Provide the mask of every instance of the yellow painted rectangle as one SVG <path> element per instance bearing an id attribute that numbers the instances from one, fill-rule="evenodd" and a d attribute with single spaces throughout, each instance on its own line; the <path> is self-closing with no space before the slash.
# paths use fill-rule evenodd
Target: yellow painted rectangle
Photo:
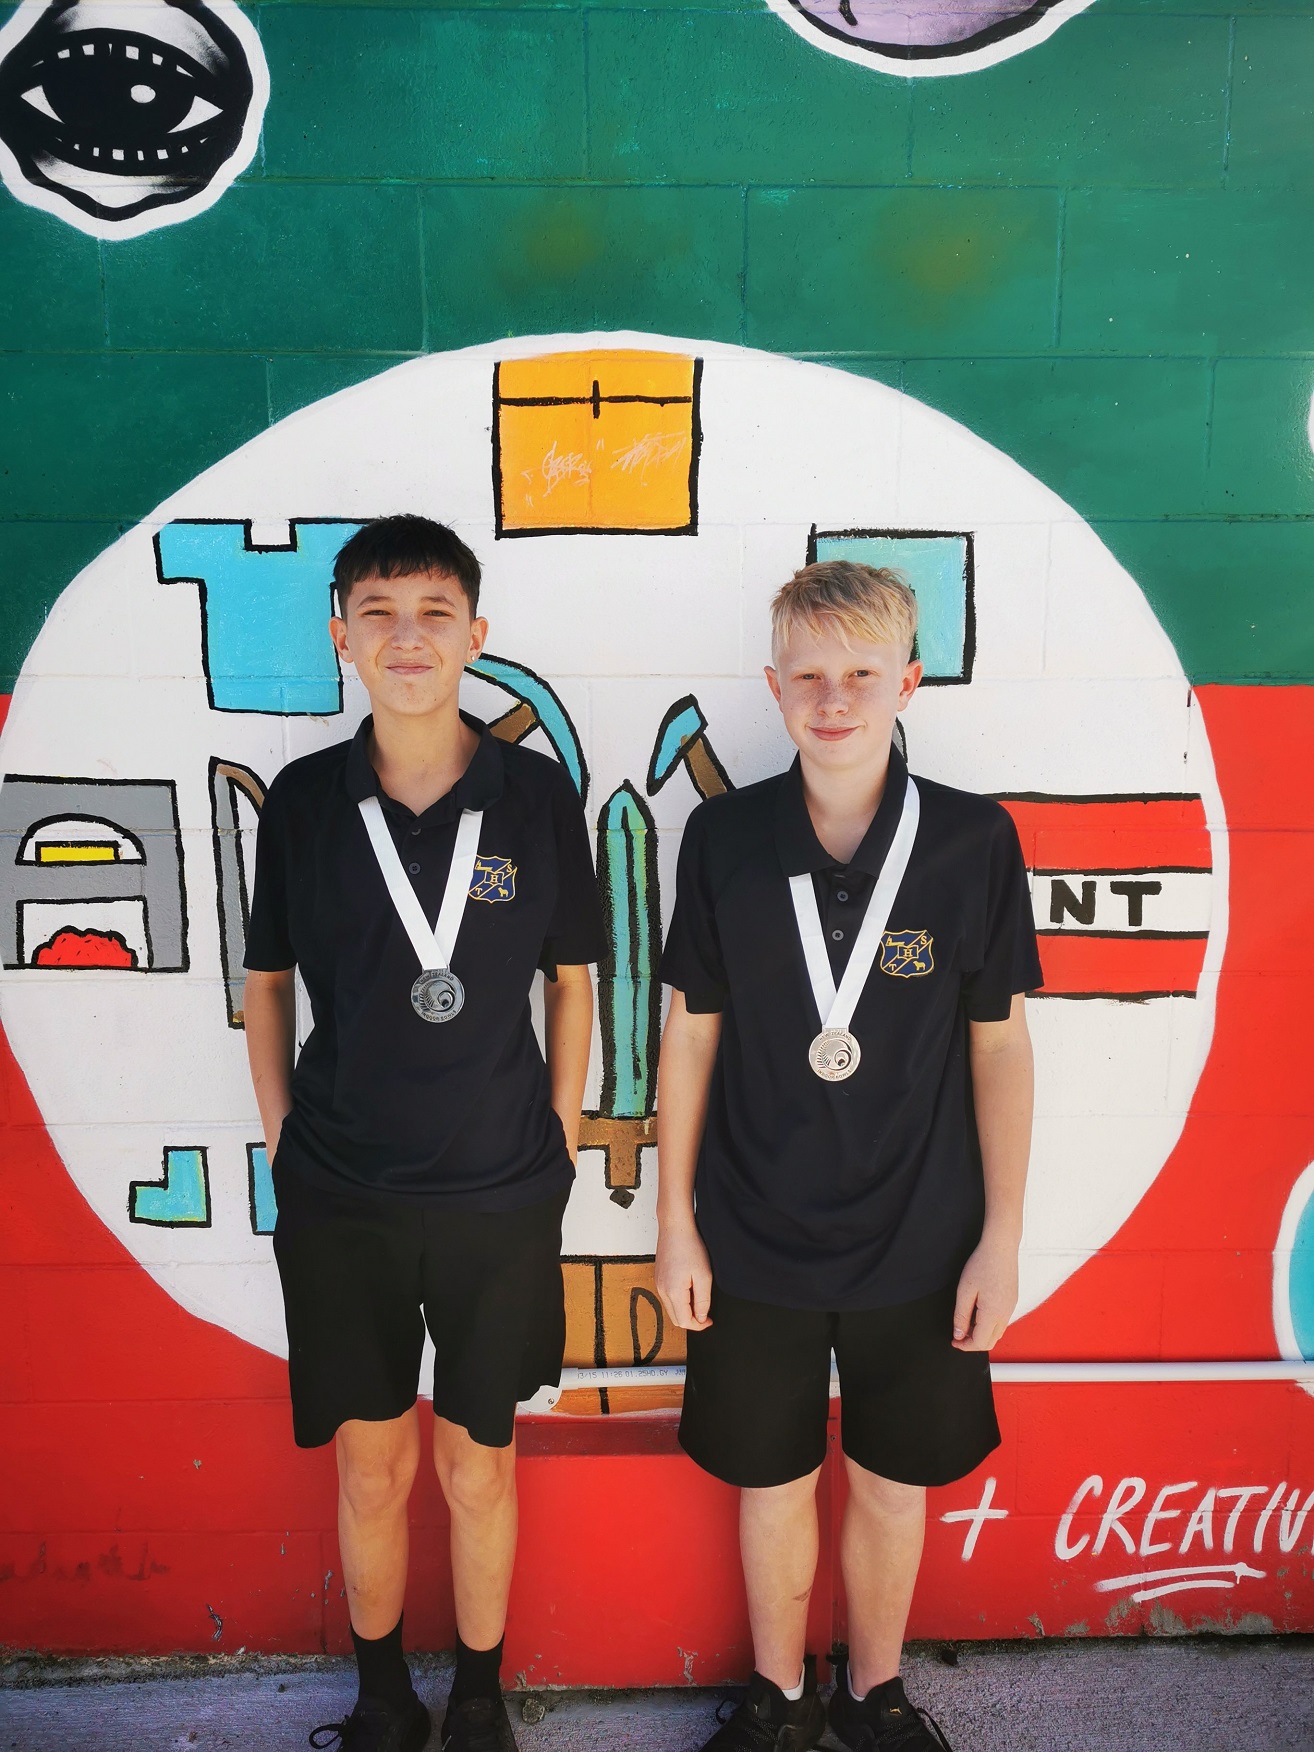
<path id="1" fill-rule="evenodd" d="M 37 846 L 37 861 L 41 864 L 107 863 L 119 861 L 119 847 L 113 843 L 98 843 L 62 844 L 47 842 Z"/>
<path id="2" fill-rule="evenodd" d="M 566 530 L 612 532 L 679 531 L 693 527 L 697 424 L 695 359 L 677 355 L 621 350 L 554 355 L 500 364 L 496 412 L 500 481 L 499 526 L 502 533 Z"/>

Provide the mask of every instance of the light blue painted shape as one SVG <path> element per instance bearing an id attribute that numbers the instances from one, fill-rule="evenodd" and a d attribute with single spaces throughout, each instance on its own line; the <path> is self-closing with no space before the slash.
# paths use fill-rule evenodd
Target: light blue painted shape
<path id="1" fill-rule="evenodd" d="M 165 1149 L 163 1182 L 133 1182 L 130 1186 L 129 1215 L 132 1222 L 168 1227 L 208 1226 L 210 1221 L 210 1201 L 205 1151 L 199 1148 L 170 1148 Z"/>
<path id="2" fill-rule="evenodd" d="M 250 1209 L 253 1233 L 260 1235 L 272 1234 L 277 1218 L 277 1205 L 270 1166 L 265 1145 L 248 1145 Z"/>
<path id="3" fill-rule="evenodd" d="M 964 672 L 968 630 L 967 567 L 967 537 L 951 535 L 880 535 L 844 537 L 818 535 L 815 546 L 817 561 L 843 559 L 866 565 L 898 569 L 917 596 L 919 619 L 917 650 L 928 679 L 960 678 Z"/>
<path id="4" fill-rule="evenodd" d="M 666 724 L 652 762 L 652 772 L 656 781 L 654 788 L 660 788 L 672 771 L 685 744 L 702 733 L 707 727 L 706 719 L 696 701 L 693 701 Z"/>
<path id="5" fill-rule="evenodd" d="M 606 801 L 599 820 L 598 878 L 613 945 L 609 964 L 600 971 L 603 1072 L 600 1111 L 609 1117 L 642 1117 L 654 1111 L 656 1046 L 660 1020 L 658 987 L 655 978 L 660 929 L 653 821 L 636 793 L 626 783 Z"/>
<path id="6" fill-rule="evenodd" d="M 587 774 L 581 745 L 572 722 L 550 687 L 538 675 L 511 661 L 485 653 L 467 666 L 469 672 L 495 684 L 532 707 L 558 758 L 567 769 L 582 799 L 587 798 Z"/>
<path id="7" fill-rule="evenodd" d="M 293 522 L 293 548 L 249 550 L 245 523 L 172 522 L 157 534 L 160 582 L 198 581 L 202 584 L 204 661 L 212 705 L 216 710 L 291 715 L 334 715 L 342 710 L 341 676 L 326 624 L 331 610 L 331 569 L 338 550 L 359 525 L 341 522 Z"/>
<path id="8" fill-rule="evenodd" d="M 1307 1360 L 1314 1360 L 1314 1193 L 1307 1201 L 1296 1226 L 1289 1266 L 1289 1304 L 1294 1335 L 1302 1356 Z"/>

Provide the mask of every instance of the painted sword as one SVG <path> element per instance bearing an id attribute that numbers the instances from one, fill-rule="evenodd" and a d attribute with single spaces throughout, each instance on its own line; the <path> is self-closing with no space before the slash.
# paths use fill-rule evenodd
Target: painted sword
<path id="1" fill-rule="evenodd" d="M 598 817 L 597 872 L 611 948 L 598 973 L 600 1024 L 603 1052 L 603 1079 L 599 1108 L 581 1116 L 580 1147 L 603 1151 L 606 1183 L 615 1202 L 628 1207 L 640 1182 L 640 1151 L 655 1141 L 655 1085 L 660 1026 L 660 987 L 657 975 L 661 933 L 656 834 L 652 815 L 633 787 L 626 781 L 606 801 Z"/>

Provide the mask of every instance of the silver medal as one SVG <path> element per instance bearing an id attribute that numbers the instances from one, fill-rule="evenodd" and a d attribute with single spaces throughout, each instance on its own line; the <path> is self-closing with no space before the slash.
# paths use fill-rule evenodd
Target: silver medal
<path id="1" fill-rule="evenodd" d="M 814 1038 L 809 1049 L 809 1063 L 815 1074 L 825 1081 L 842 1081 L 853 1075 L 860 1063 L 861 1051 L 858 1040 L 845 1028 L 826 1028 Z"/>
<path id="2" fill-rule="evenodd" d="M 465 996 L 463 984 L 450 969 L 426 969 L 417 976 L 411 989 L 411 1004 L 416 1014 L 426 1022 L 440 1024 L 454 1019 L 463 1008 Z"/>

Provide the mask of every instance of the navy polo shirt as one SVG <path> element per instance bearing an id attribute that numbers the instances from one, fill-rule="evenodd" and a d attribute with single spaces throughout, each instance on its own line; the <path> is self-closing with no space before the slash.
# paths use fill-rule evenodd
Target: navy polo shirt
<path id="1" fill-rule="evenodd" d="M 696 1178 L 696 1214 L 718 1284 L 737 1297 L 785 1306 L 841 1312 L 892 1305 L 931 1293 L 954 1281 L 982 1233 L 984 1189 L 968 1058 L 968 1022 L 1007 1019 L 1013 996 L 1042 984 L 1028 884 L 1016 830 L 1006 810 L 993 801 L 918 777 L 921 811 L 917 837 L 877 958 L 850 1025 L 862 1048 L 859 1069 L 846 1082 L 826 1083 L 809 1068 L 808 1049 L 820 1026 L 787 881 L 811 873 L 836 982 L 842 973 L 900 817 L 908 771 L 896 747 L 878 813 L 849 864 L 840 867 L 820 845 L 807 810 L 798 760 L 786 773 L 702 803 L 688 820 L 679 858 L 676 905 L 662 963 L 662 979 L 683 992 L 690 1012 L 723 1012 L 723 1022 Z"/>
<path id="2" fill-rule="evenodd" d="M 254 971 L 298 968 L 310 999 L 314 1026 L 299 1055 L 277 1154 L 278 1166 L 324 1186 L 364 1189 L 478 1212 L 520 1208 L 566 1190 L 574 1173 L 531 1021 L 529 994 L 536 970 L 598 961 L 606 946 L 589 838 L 581 803 L 567 772 L 552 758 L 496 740 L 479 720 L 461 714 L 480 739 L 471 763 L 452 790 L 419 815 L 385 794 L 367 754 L 372 718 L 348 741 L 292 762 L 273 780 L 261 812 L 245 964 Z M 478 861 L 451 962 L 465 989 L 465 1006 L 453 1021 L 432 1025 L 414 1014 L 409 994 L 420 965 L 384 882 L 357 804 L 375 795 L 430 925 L 437 919 L 463 808 L 483 809 Z"/>

